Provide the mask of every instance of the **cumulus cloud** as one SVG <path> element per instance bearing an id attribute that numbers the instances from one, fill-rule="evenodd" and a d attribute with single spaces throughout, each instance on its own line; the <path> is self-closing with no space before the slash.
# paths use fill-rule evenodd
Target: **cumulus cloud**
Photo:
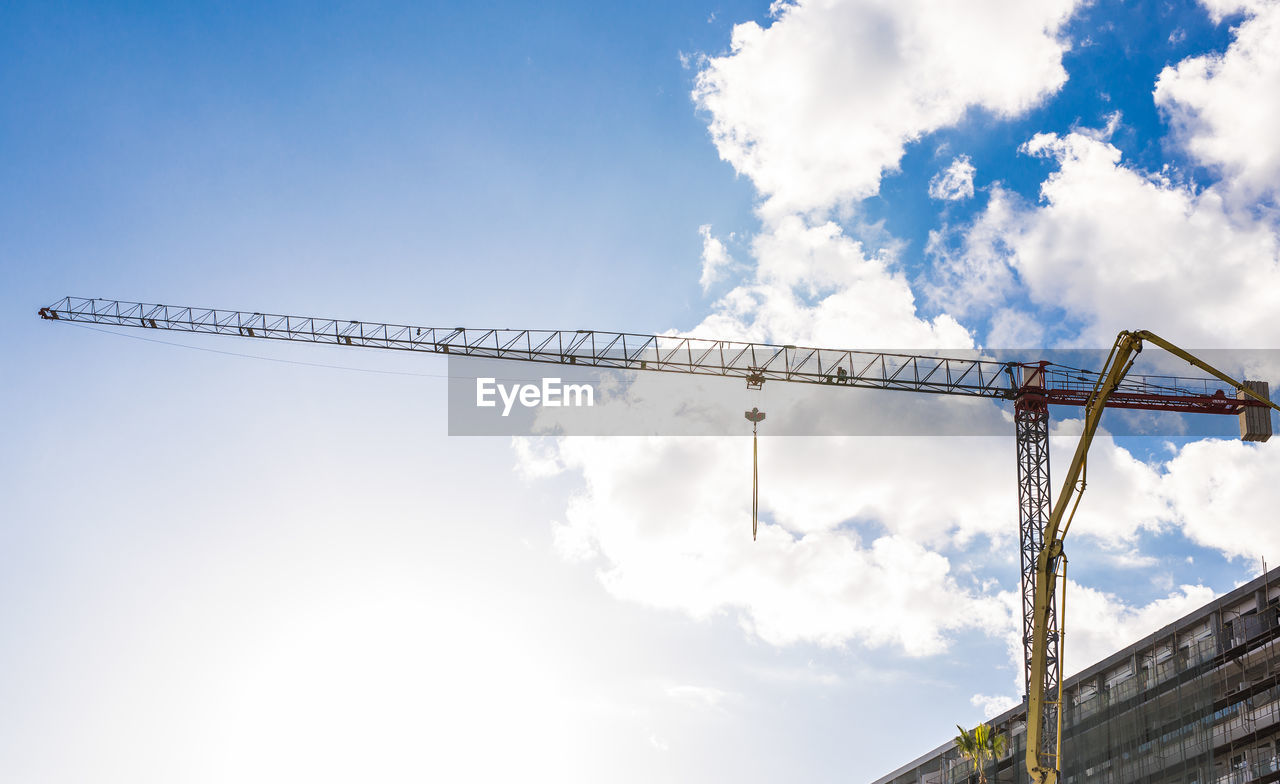
<path id="1" fill-rule="evenodd" d="M 698 75 L 694 98 L 710 119 L 710 132 L 721 157 L 751 179 L 763 198 L 762 213 L 768 220 L 792 213 L 822 213 L 837 205 L 874 195 L 884 172 L 896 169 L 906 144 L 933 130 L 957 122 L 970 107 L 979 107 L 1000 115 L 1016 115 L 1038 104 L 1067 80 L 1061 57 L 1069 46 L 1058 34 L 1077 6 L 1076 0 L 1029 3 L 1007 0 L 974 5 L 940 5 L 922 0 L 876 0 L 860 3 L 806 0 L 775 4 L 775 21 L 765 28 L 752 21 L 734 26 L 729 54 L 707 59 Z"/>
<path id="2" fill-rule="evenodd" d="M 978 628 L 1002 637 L 1014 622 L 1013 601 L 981 602 L 992 594 L 963 569 L 954 573 L 948 552 L 996 539 L 1011 548 L 1017 534 L 1010 520 L 1012 442 L 1004 439 L 771 439 L 762 448 L 764 526 L 758 543 L 749 539 L 749 451 L 736 439 L 643 438 L 625 440 L 561 439 L 554 461 L 528 453 L 538 471 L 551 464 L 582 476 L 584 484 L 555 528 L 557 545 L 566 556 L 594 563 L 603 584 L 615 597 L 702 617 L 728 612 L 751 634 L 770 643 L 887 646 L 916 656 L 945 650 L 956 628 Z M 833 221 L 783 211 L 774 213 L 749 246 L 754 269 L 715 303 L 710 314 L 686 334 L 836 347 L 972 348 L 972 336 L 950 315 L 921 316 L 892 244 L 872 252 Z M 735 45 L 735 54 L 707 67 L 700 83 L 704 105 L 716 112 L 737 110 L 732 101 L 750 91 L 757 43 Z M 810 53 L 785 34 L 818 24 L 820 14 L 858 14 L 857 10 L 786 6 L 771 31 L 783 30 L 784 50 L 768 66 L 785 72 Z M 729 265 L 707 226 L 704 236 L 704 283 Z M 771 191 L 766 179 L 781 171 L 765 153 L 749 173 L 763 194 Z M 809 32 L 825 37 L 830 55 L 845 57 L 852 49 L 816 26 Z M 848 192 L 840 188 L 818 197 L 827 208 Z M 803 170 L 791 184 L 808 189 Z M 903 476 L 934 477 L 929 481 L 903 482 Z M 827 71 L 811 60 L 803 68 Z M 774 410 L 770 425 L 787 413 Z"/>
<path id="3" fill-rule="evenodd" d="M 978 107 L 1001 114 L 1022 113 L 1065 81 L 1059 32 L 1075 3 L 997 3 L 948 11 L 922 2 L 845 4 L 817 1 L 778 4 L 772 25 L 738 24 L 729 54 L 702 61 L 695 93 L 721 157 L 751 179 L 761 196 L 762 231 L 748 243 L 753 265 L 688 334 L 824 346 L 925 351 L 973 347 L 975 338 L 956 317 L 986 316 L 992 338 L 1028 346 L 1052 339 L 1109 344 L 1118 329 L 1171 324 L 1169 337 L 1199 347 L 1277 335 L 1269 320 L 1280 295 L 1275 232 L 1236 214 L 1222 195 L 1128 168 L 1108 138 L 1120 116 L 1112 115 L 1105 130 L 1036 135 L 1023 151 L 1058 163 L 1035 204 L 997 187 L 972 225 L 935 233 L 928 250 L 938 269 L 927 292 L 937 315 L 924 316 L 891 241 L 873 250 L 829 217 L 842 207 L 877 192 L 882 174 L 896 167 L 906 144 Z M 987 568 L 1016 573 L 1013 442 L 1012 438 L 772 439 L 762 443 L 762 527 L 758 543 L 750 539 L 750 449 L 745 440 L 701 438 L 558 439 L 550 452 L 525 450 L 529 476 L 565 471 L 583 479 L 554 534 L 565 557 L 591 564 L 611 595 L 700 618 L 729 613 L 749 633 L 771 644 L 886 646 L 916 656 L 939 653 L 964 628 L 1011 641 L 1011 661 L 1021 659 L 1016 592 L 978 577 Z M 1091 453 L 1089 490 L 1072 532 L 1135 569 L 1144 564 L 1133 548 L 1142 535 L 1185 525 L 1212 494 L 1173 487 L 1197 453 L 1187 451 L 1165 466 L 1140 462 L 1103 433 Z M 1141 608 L 1074 585 L 1072 661 L 1085 665 L 1200 604 L 1209 589 L 1186 585 Z M 734 265 L 723 243 L 704 225 L 702 283 L 707 289 Z M 972 195 L 972 164 L 961 156 L 938 178 L 934 189 L 946 198 Z M 1032 313 L 1035 306 L 1079 314 L 1066 336 L 1045 330 Z M 1055 465 L 1066 465 L 1080 423 L 1059 422 L 1053 444 Z M 1205 540 L 1225 553 L 1244 545 L 1243 530 Z"/>
<path id="4" fill-rule="evenodd" d="M 748 633 L 774 645 L 796 644 L 887 646 L 917 657 L 942 652 L 961 628 L 1008 640 L 1011 662 L 1021 660 L 1016 592 L 977 578 L 974 568 L 1006 570 L 1006 585 L 1016 586 L 1016 520 L 1009 501 L 1014 491 L 1013 438 L 766 438 L 761 444 L 761 533 L 756 543 L 748 535 L 751 448 L 745 439 L 675 438 L 608 439 L 579 437 L 557 440 L 556 464 L 582 477 L 583 487 L 570 501 L 563 523 L 555 524 L 556 542 L 566 557 L 594 565 L 603 585 L 617 598 L 704 618 L 728 612 Z M 1132 569 L 1154 565 L 1133 549 L 1141 536 L 1181 529 L 1201 545 L 1253 559 L 1280 550 L 1280 538 L 1260 512 L 1280 502 L 1266 480 L 1280 468 L 1275 451 L 1235 442 L 1195 442 L 1163 464 L 1141 462 L 1102 431 L 1091 450 L 1089 486 L 1071 529 L 1071 542 L 1088 542 L 1113 563 Z M 1136 608 L 1097 590 L 1078 600 L 1071 586 L 1073 628 L 1089 630 L 1072 636 L 1072 661 L 1081 667 L 1207 601 L 1208 588 L 1183 586 L 1156 603 Z M 1082 424 L 1077 419 L 1056 423 L 1050 445 L 1055 465 L 1066 465 Z M 527 449 L 524 458 L 536 464 L 547 458 Z"/>
<path id="5" fill-rule="evenodd" d="M 1047 345 L 1045 336 L 1046 330 L 1037 318 L 1029 312 L 1015 308 L 1004 307 L 993 313 L 985 344 L 990 347 L 1007 349 L 1041 347 Z"/>
<path id="6" fill-rule="evenodd" d="M 928 252 L 937 267 L 926 288 L 931 302 L 959 316 L 984 315 L 990 318 L 988 345 L 1022 335 L 1086 345 L 1107 345 L 1118 330 L 1148 327 L 1192 349 L 1235 346 L 1276 348 L 1280 333 L 1272 314 L 1280 311 L 1280 243 L 1275 218 L 1251 200 L 1275 185 L 1278 172 L 1272 105 L 1255 97 L 1280 92 L 1276 3 L 1209 3 L 1215 16 L 1245 13 L 1227 53 L 1189 59 L 1161 73 L 1155 99 L 1175 124 L 1175 138 L 1194 158 L 1222 172 L 1223 181 L 1205 189 L 1179 182 L 1175 171 L 1145 172 L 1127 165 L 1109 140 L 1119 118 L 1109 119 L 1106 130 L 1035 134 L 1022 152 L 1054 161 L 1059 166 L 1042 185 L 1038 204 L 996 186 L 985 210 L 957 234 L 946 228 L 932 235 Z M 1090 485 L 1072 534 L 1103 545 L 1111 562 L 1129 568 L 1151 568 L 1152 559 L 1131 548 L 1140 534 L 1177 530 L 1198 544 L 1259 567 L 1262 558 L 1279 559 L 1280 543 L 1267 511 L 1280 501 L 1270 480 L 1280 466 L 1271 450 L 1234 441 L 1201 440 L 1174 451 L 1164 464 L 1144 464 L 1103 436 L 1091 452 Z M 1079 669 L 1213 598 L 1205 586 L 1173 586 L 1165 575 L 1167 597 L 1143 607 L 1129 607 L 1117 597 L 1072 584 L 1072 629 L 1068 670 Z M 1024 308 L 1027 301 L 1038 310 L 1070 314 L 1050 336 Z M 1064 466 L 1065 450 L 1055 445 L 1054 463 Z M 1070 433 L 1079 423 L 1060 423 L 1058 433 Z M 1011 638 L 1011 656 L 1021 643 Z"/>
<path id="7" fill-rule="evenodd" d="M 858 448 L 857 439 L 768 439 L 762 447 L 763 513 L 768 521 L 756 542 L 751 540 L 749 508 L 750 446 L 746 440 L 661 438 L 610 439 L 573 438 L 561 441 L 561 460 L 584 476 L 585 489 L 571 500 L 565 519 L 576 543 L 588 543 L 602 582 L 615 597 L 703 617 L 730 611 L 748 632 L 774 645 L 806 642 L 835 647 L 853 641 L 923 656 L 946 649 L 950 630 L 975 626 L 1001 635 L 1013 620 L 1009 605 L 976 602 L 983 589 L 965 576 L 952 574 L 950 560 L 937 551 L 978 531 L 990 532 L 999 525 L 999 511 L 1008 509 L 1009 477 L 988 468 L 1011 463 L 1007 441 L 979 460 L 960 443 L 985 439 L 943 439 L 945 449 L 926 449 L 922 444 L 873 441 Z M 930 505 L 912 496 L 935 499 L 946 490 L 928 488 L 941 482 L 969 502 Z M 911 520 L 888 531 L 845 523 L 851 520 Z M 884 479 L 908 472 L 941 478 L 908 486 Z M 902 516 L 884 514 L 891 506 L 907 510 Z M 1014 530 L 1000 532 L 1011 545 Z"/>
<path id="8" fill-rule="evenodd" d="M 918 316 L 914 294 L 890 251 L 867 254 L 860 242 L 846 235 L 841 227 L 832 221 L 813 226 L 800 216 L 787 216 L 754 240 L 751 250 L 756 262 L 754 279 L 737 286 L 716 303 L 712 313 L 690 333 L 718 337 L 733 337 L 822 346 L 858 348 L 863 347 L 971 348 L 971 335 L 953 318 L 945 314 L 927 320 Z"/>
<path id="9" fill-rule="evenodd" d="M 1140 534 L 1146 532 L 1157 533 L 1165 530 L 1176 517 L 1162 494 L 1162 476 L 1157 467 L 1138 460 L 1101 427 L 1095 436 L 1089 453 L 1087 487 L 1070 528 L 1071 540 L 1088 537 L 1098 544 L 1111 550 L 1112 559 L 1123 559 Z M 1083 419 L 1059 420 L 1051 425 L 1050 463 L 1064 468 L 1069 465 L 1083 428 Z M 1054 482 L 1061 482 L 1063 477 L 1056 477 Z"/>
<path id="10" fill-rule="evenodd" d="M 1161 72 L 1154 97 L 1175 126 L 1175 137 L 1198 161 L 1222 171 L 1223 181 L 1204 189 L 1179 181 L 1175 171 L 1146 172 L 1125 164 L 1119 149 L 1108 141 L 1120 118 L 1113 113 L 1104 129 L 1035 134 L 1022 148 L 1023 153 L 1055 161 L 1058 167 L 1041 186 L 1038 204 L 996 186 L 985 208 L 969 226 L 932 232 L 926 252 L 935 264 L 924 289 L 931 303 L 960 318 L 988 317 L 987 343 L 1034 338 L 1080 345 L 1107 346 L 1119 330 L 1147 327 L 1191 348 L 1274 348 L 1280 345 L 1280 329 L 1269 315 L 1280 310 L 1280 236 L 1275 218 L 1252 199 L 1280 182 L 1280 144 L 1272 130 L 1280 119 L 1274 102 L 1255 99 L 1280 91 L 1280 4 L 1269 2 L 1207 4 L 1213 16 L 1245 12 L 1227 52 L 1190 58 Z M 1037 311 L 1067 314 L 1047 331 L 1025 315 L 1028 301 Z"/>
<path id="11" fill-rule="evenodd" d="M 1225 17 L 1239 13 L 1256 12 L 1266 9 L 1275 0 L 1200 0 L 1201 5 L 1208 11 L 1212 20 L 1216 23 L 1222 22 Z"/>
<path id="12" fill-rule="evenodd" d="M 1249 15 L 1234 31 L 1234 39 L 1225 53 L 1211 53 L 1187 59 L 1163 69 L 1156 84 L 1154 99 L 1171 121 L 1178 139 L 1198 161 L 1219 170 L 1234 194 L 1246 199 L 1275 194 L 1280 178 L 1280 138 L 1275 131 L 1280 125 L 1280 102 L 1262 97 L 1280 95 L 1280 2 L 1217 2 L 1206 4 L 1216 20 L 1228 13 L 1244 11 Z"/>
<path id="13" fill-rule="evenodd" d="M 948 245 L 953 232 L 947 227 L 930 231 L 925 253 L 933 260 L 932 277 L 921 284 L 925 295 L 936 306 L 961 318 L 978 313 L 991 312 L 1004 306 L 1019 286 L 1013 266 L 1007 261 L 1012 252 L 1006 239 L 1010 229 L 1020 222 L 1023 211 L 1016 198 L 997 185 L 993 190 L 987 206 L 972 223 L 960 230 L 963 241 L 958 251 Z M 989 336 L 986 344 L 996 346 L 1012 346 Z M 1026 332 L 1025 323 L 1019 331 Z"/>
<path id="14" fill-rule="evenodd" d="M 982 709 L 985 719 L 991 719 L 1020 704 L 1021 700 L 1011 696 L 974 694 L 970 700 L 971 704 Z"/>
<path id="15" fill-rule="evenodd" d="M 995 309 L 1025 294 L 1036 305 L 1068 312 L 1080 323 L 1074 333 L 1057 339 L 1105 347 L 1120 329 L 1151 327 L 1184 346 L 1203 348 L 1242 346 L 1259 348 L 1280 346 L 1280 331 L 1272 315 L 1280 309 L 1280 240 L 1271 224 L 1235 213 L 1216 189 L 1197 191 L 1159 174 L 1152 175 L 1124 166 L 1119 149 L 1094 135 L 1074 132 L 1066 135 L 1037 134 L 1023 147 L 1026 153 L 1054 159 L 1060 167 L 1041 186 L 1041 204 L 1031 205 L 996 187 L 986 209 L 965 232 L 959 251 L 936 250 L 937 271 L 932 292 L 937 301 L 948 304 L 969 303 L 969 310 Z"/>
<path id="16" fill-rule="evenodd" d="M 1165 596 L 1142 605 L 1133 605 L 1115 595 L 1068 579 L 1066 589 L 1069 597 L 1064 652 L 1063 675 L 1068 677 L 1089 667 L 1212 601 L 1217 596 L 1211 588 L 1201 585 L 1180 585 Z M 1004 636 L 1014 676 L 1013 685 L 1016 694 L 1024 695 L 1023 646 L 1020 627 L 1011 626 Z M 1012 697 L 988 696 L 975 693 L 970 703 L 984 708 L 985 715 L 989 718 L 1012 706 Z"/>
<path id="17" fill-rule="evenodd" d="M 1069 580 L 1067 589 L 1069 593 L 1067 637 L 1068 643 L 1065 647 L 1063 670 L 1065 677 L 1084 669 L 1127 645 L 1135 642 L 1215 599 L 1213 589 L 1200 585 L 1183 585 L 1166 597 L 1140 607 L 1130 606 L 1114 595 Z"/>
<path id="18" fill-rule="evenodd" d="M 732 696 L 727 692 L 712 687 L 688 684 L 680 684 L 667 687 L 665 691 L 667 696 L 673 700 L 687 707 L 716 710 L 721 710 L 726 698 Z"/>
<path id="19" fill-rule="evenodd" d="M 1258 567 L 1264 559 L 1273 564 L 1280 563 L 1280 529 L 1274 523 L 1274 510 L 1280 507 L 1280 485 L 1273 480 L 1280 475 L 1280 451 L 1272 444 L 1247 443 L 1233 440 L 1206 440 L 1187 443 L 1169 463 L 1161 493 L 1178 514 L 1178 522 L 1186 535 L 1198 543 L 1217 550 L 1230 557 L 1239 557 Z"/>
<path id="20" fill-rule="evenodd" d="M 526 481 L 549 478 L 562 472 L 564 468 L 559 462 L 554 444 L 547 441 L 531 438 L 517 437 L 512 439 L 512 447 L 517 458 L 516 463 L 518 475 Z"/>
<path id="21" fill-rule="evenodd" d="M 699 233 L 702 238 L 703 243 L 701 256 L 702 264 L 700 283 L 704 293 L 713 285 L 723 277 L 726 272 L 733 264 L 733 259 L 722 241 L 712 234 L 710 223 L 699 226 Z"/>
<path id="22" fill-rule="evenodd" d="M 971 198 L 974 193 L 973 178 L 976 171 L 968 156 L 961 155 L 955 158 L 947 168 L 934 176 L 929 183 L 928 193 L 932 199 L 953 201 Z"/>
<path id="23" fill-rule="evenodd" d="M 561 461 L 584 477 L 585 489 L 572 499 L 561 533 L 575 555 L 596 565 L 603 584 L 617 597 L 702 618 L 729 611 L 749 633 L 778 646 L 801 642 L 832 646 L 850 643 L 897 648 L 913 656 L 944 651 L 956 630 L 969 627 L 1010 641 L 1015 662 L 1020 639 L 1013 593 L 982 584 L 952 566 L 958 552 L 970 563 L 999 563 L 1013 575 L 1017 523 L 1009 507 L 1014 484 L 1011 438 L 892 439 L 820 438 L 765 439 L 761 450 L 763 528 L 757 543 L 748 536 L 750 448 L 737 439 L 570 439 L 561 441 Z M 1088 539 L 1126 558 L 1141 531 L 1158 531 L 1199 512 L 1169 495 L 1178 478 L 1167 479 L 1154 467 L 1141 463 L 1103 434 L 1092 453 L 1089 490 L 1072 530 L 1074 540 Z M 1128 643 L 1123 637 L 1158 615 L 1158 609 L 1134 609 L 1113 598 L 1073 606 L 1073 618 L 1099 618 L 1093 638 L 1085 634 L 1079 659 L 1086 665 L 1098 646 Z M 1059 466 L 1074 446 L 1078 423 L 1063 422 L 1052 445 Z M 993 552 L 973 551 L 975 541 L 992 542 Z"/>

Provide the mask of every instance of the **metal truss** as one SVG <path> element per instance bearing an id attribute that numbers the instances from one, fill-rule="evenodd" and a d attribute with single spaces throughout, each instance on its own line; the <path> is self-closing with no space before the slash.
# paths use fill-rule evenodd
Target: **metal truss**
<path id="1" fill-rule="evenodd" d="M 1084 406 L 1098 374 L 1044 363 L 1005 362 L 981 357 L 958 358 L 860 350 L 843 350 L 677 336 L 578 330 L 573 331 L 454 328 L 429 327 L 96 299 L 67 297 L 39 311 L 44 319 L 210 334 L 544 363 L 742 378 L 755 388 L 770 380 L 860 388 L 896 390 L 1008 400 L 1017 398 L 1027 372 L 1037 368 L 1043 381 L 1040 393 L 1048 404 Z M 1211 379 L 1134 376 L 1112 395 L 1107 407 L 1227 414 L 1236 414 L 1255 401 L 1240 401 Z"/>
<path id="2" fill-rule="evenodd" d="M 1044 535 L 1053 502 L 1050 478 L 1049 437 L 1049 413 L 1041 397 L 1034 393 L 1022 395 L 1015 403 L 1015 422 L 1018 482 L 1024 667 L 1024 680 L 1029 694 L 1031 680 L 1035 675 L 1032 670 L 1032 637 L 1034 625 L 1034 606 L 1037 560 L 1044 544 Z M 1041 746 L 1041 763 L 1049 767 L 1057 767 L 1057 734 L 1051 730 L 1058 726 L 1058 717 L 1061 707 L 1056 698 L 1060 682 L 1060 633 L 1056 607 L 1051 603 L 1047 626 L 1048 653 L 1044 677 L 1044 695 L 1054 695 L 1044 703 L 1042 727 L 1051 728 L 1044 734 Z"/>
<path id="3" fill-rule="evenodd" d="M 1010 400 L 1016 387 L 1016 377 L 1008 363 L 981 359 L 963 359 L 856 350 L 839 350 L 664 335 L 651 335 L 584 330 L 571 331 L 449 328 L 401 325 L 68 297 L 39 312 L 45 319 L 279 340 L 297 341 L 555 364 L 734 377 L 757 383 L 772 380 L 863 388 L 890 389 Z"/>

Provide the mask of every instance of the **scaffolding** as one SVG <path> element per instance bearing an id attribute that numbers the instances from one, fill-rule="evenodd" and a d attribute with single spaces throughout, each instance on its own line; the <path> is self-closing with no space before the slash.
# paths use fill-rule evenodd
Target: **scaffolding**
<path id="1" fill-rule="evenodd" d="M 1066 680 L 1062 709 L 1064 766 L 1062 784 L 1263 784 L 1280 781 L 1280 590 L 1277 568 Z M 973 784 L 979 778 L 972 765 L 948 743 L 872 784 Z M 1004 757 L 987 764 L 986 779 L 993 784 L 1023 784 L 1029 780 L 1024 767 L 1026 700 L 1021 705 L 991 720 L 992 727 L 1009 737 Z"/>

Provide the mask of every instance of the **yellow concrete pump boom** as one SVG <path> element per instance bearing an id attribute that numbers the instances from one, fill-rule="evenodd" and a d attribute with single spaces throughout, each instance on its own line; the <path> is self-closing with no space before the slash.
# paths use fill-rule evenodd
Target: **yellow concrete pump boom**
<path id="1" fill-rule="evenodd" d="M 1053 609 L 1055 588 L 1060 574 L 1064 540 L 1086 484 L 1087 455 L 1108 400 L 1124 379 L 1143 347 L 1143 340 L 1148 341 L 1233 386 L 1238 392 L 1280 411 L 1280 407 L 1245 384 L 1237 381 L 1194 356 L 1148 331 L 1126 331 L 1119 334 L 1085 407 L 1084 427 L 1058 497 L 1052 508 L 1044 532 L 1043 545 L 1037 558 L 1034 588 L 1034 619 L 1031 635 L 1031 677 L 1028 683 L 1028 702 L 1026 732 L 1026 765 L 1031 781 L 1041 784 L 1056 784 L 1061 768 L 1061 678 L 1057 683 L 1057 693 L 1051 696 L 1059 709 L 1053 712 L 1057 719 L 1057 727 L 1044 728 L 1045 702 L 1051 698 L 1046 692 L 1044 675 L 1048 662 L 1050 640 L 1048 620 Z M 1045 732 L 1055 733 L 1051 753 L 1045 754 Z M 1062 638 L 1059 634 L 1057 655 L 1060 662 Z"/>

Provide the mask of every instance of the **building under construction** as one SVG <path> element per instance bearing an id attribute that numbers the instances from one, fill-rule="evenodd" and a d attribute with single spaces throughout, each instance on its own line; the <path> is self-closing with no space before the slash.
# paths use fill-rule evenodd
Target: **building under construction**
<path id="1" fill-rule="evenodd" d="M 1063 682 L 1063 784 L 1240 784 L 1280 782 L 1280 571 L 1276 568 Z M 960 757 L 950 742 L 878 780 L 873 784 L 963 784 L 977 779 L 973 765 Z M 990 721 L 991 725 L 1008 736 L 1006 755 L 987 766 L 987 782 L 1028 782 L 1024 764 L 1026 702 Z"/>

